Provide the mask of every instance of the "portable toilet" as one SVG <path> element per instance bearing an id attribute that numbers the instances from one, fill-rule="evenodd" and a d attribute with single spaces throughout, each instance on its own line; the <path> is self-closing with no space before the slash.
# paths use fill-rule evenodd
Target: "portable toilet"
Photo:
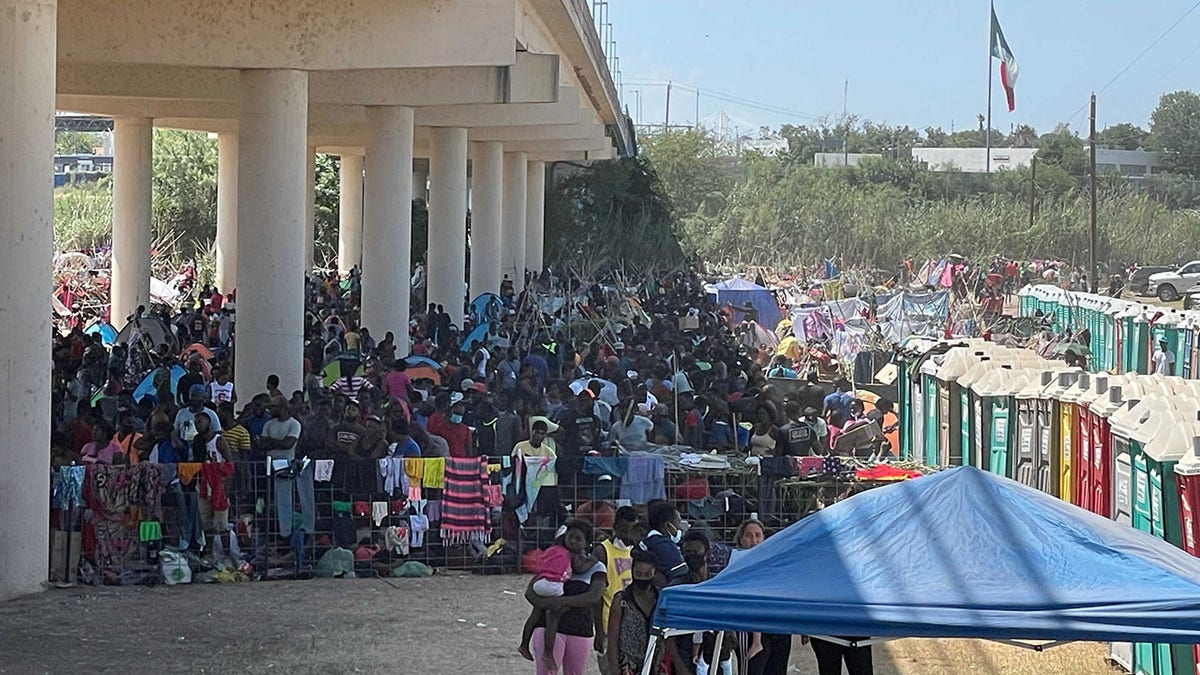
<path id="1" fill-rule="evenodd" d="M 1063 436 L 1060 426 L 1060 400 L 1065 391 L 1072 387 L 1082 371 L 1071 369 L 1055 371 L 1049 383 L 1043 386 L 1038 402 L 1038 430 L 1039 450 L 1046 459 L 1046 479 L 1049 494 L 1062 498 L 1062 487 L 1060 477 L 1062 473 L 1062 454 L 1061 447 Z"/>
<path id="2" fill-rule="evenodd" d="M 1090 409 L 1092 403 L 1107 396 L 1108 384 L 1108 375 L 1098 375 L 1091 378 L 1091 386 L 1077 395 L 1078 435 L 1078 453 L 1074 470 L 1075 484 L 1074 495 L 1076 504 L 1089 511 L 1098 512 L 1092 503 L 1093 492 L 1092 487 L 1093 456 L 1096 451 L 1096 443 L 1098 432 L 1096 428 L 1096 416 Z"/>
<path id="3" fill-rule="evenodd" d="M 1136 399 L 1130 399 L 1110 417 L 1111 434 L 1110 443 L 1113 454 L 1113 495 L 1112 518 L 1115 522 L 1132 527 L 1132 483 L 1128 436 L 1122 425 L 1122 415 L 1128 416 L 1140 401 Z M 1109 658 L 1129 672 L 1134 672 L 1134 644 L 1127 642 L 1111 642 L 1109 646 Z M 1153 656 L 1152 649 L 1150 655 L 1151 660 Z"/>
<path id="4" fill-rule="evenodd" d="M 968 425 L 964 431 L 968 434 L 961 443 L 964 450 L 964 464 L 987 470 L 986 439 L 990 432 L 990 418 L 983 415 L 981 399 L 974 385 L 991 370 L 999 366 L 988 356 L 981 356 L 977 362 L 958 379 L 960 390 L 960 418 L 965 413 L 968 419 Z"/>
<path id="5" fill-rule="evenodd" d="M 1182 421 L 1189 412 L 1195 417 L 1195 410 L 1185 406 L 1168 412 L 1169 422 L 1157 423 L 1154 415 L 1142 427 L 1153 425 L 1153 434 L 1145 443 L 1142 450 L 1145 461 L 1145 480 L 1148 486 L 1150 533 L 1156 537 L 1178 546 L 1183 546 L 1179 495 L 1175 483 L 1175 465 L 1191 451 L 1192 440 L 1196 432 L 1196 426 Z M 1156 673 L 1194 673 L 1195 663 L 1191 645 L 1173 645 L 1160 643 L 1155 645 Z M 1143 479 L 1134 467 L 1134 483 L 1139 486 Z"/>
<path id="6" fill-rule="evenodd" d="M 986 353 L 985 350 L 972 348 L 969 344 L 949 350 L 934 373 L 937 384 L 939 453 L 937 466 L 961 466 L 963 462 L 963 448 L 961 390 L 958 379 Z"/>
<path id="7" fill-rule="evenodd" d="M 922 406 L 924 416 L 922 420 L 924 444 L 922 462 L 925 466 L 937 467 L 939 451 L 938 414 L 938 395 L 936 378 L 934 376 L 938 364 L 937 357 L 930 357 L 921 365 L 920 372 L 924 400 Z"/>
<path id="8" fill-rule="evenodd" d="M 1177 374 L 1188 379 L 1194 379 L 1193 371 L 1195 362 L 1193 353 L 1195 317 L 1188 311 L 1179 325 L 1179 348 L 1176 353 L 1177 369 Z"/>
<path id="9" fill-rule="evenodd" d="M 1134 321 L 1141 312 L 1139 305 L 1131 304 L 1119 316 L 1119 330 L 1121 337 L 1121 362 L 1119 370 L 1123 372 L 1138 372 L 1136 363 L 1135 348 L 1136 343 Z"/>
<path id="10" fill-rule="evenodd" d="M 1081 441 L 1080 426 L 1079 402 L 1082 396 L 1092 385 L 1090 373 L 1080 372 L 1072 386 L 1063 391 L 1059 396 L 1060 432 L 1059 490 L 1060 498 L 1074 504 L 1078 504 L 1078 498 L 1076 494 L 1076 470 L 1079 454 L 1079 445 Z"/>
<path id="11" fill-rule="evenodd" d="M 1177 462 L 1174 469 L 1179 502 L 1182 543 L 1184 550 L 1194 556 L 1200 557 L 1200 437 L 1193 437 L 1192 442 L 1192 451 Z M 1192 646 L 1192 658 L 1196 663 L 1200 663 L 1200 645 Z"/>
<path id="12" fill-rule="evenodd" d="M 1151 530 L 1150 488 L 1143 443 L 1152 435 L 1149 427 L 1143 429 L 1148 423 L 1152 425 L 1167 423 L 1172 414 L 1169 403 L 1163 398 L 1158 396 L 1141 401 L 1126 411 L 1119 411 L 1114 417 L 1114 448 L 1121 452 L 1121 457 L 1128 457 L 1131 498 L 1131 518 L 1133 527 L 1149 534 Z M 1159 649 L 1154 643 L 1133 643 L 1133 672 L 1148 675 L 1157 675 L 1156 658 Z"/>
<path id="13" fill-rule="evenodd" d="M 1048 441 L 1051 429 L 1042 415 L 1043 391 L 1052 382 L 1057 371 L 1049 370 L 1034 371 L 1035 377 L 1028 378 L 1026 385 L 1014 394 L 1016 411 L 1014 428 L 1015 448 L 1015 460 L 1014 477 L 1017 481 L 1051 494 L 1055 493 L 1051 486 L 1050 473 L 1050 445 Z"/>
<path id="14" fill-rule="evenodd" d="M 988 447 L 988 470 L 997 475 L 1013 478 L 1014 458 L 1012 438 L 1015 420 L 1014 395 L 1028 383 L 1029 376 L 1022 370 L 1015 369 L 1013 365 L 1004 365 L 992 371 L 975 385 L 977 391 L 983 403 L 983 414 L 988 415 L 990 410 L 990 432 L 987 439 Z"/>
<path id="15" fill-rule="evenodd" d="M 1144 308 L 1132 321 L 1132 337 L 1131 354 L 1133 371 L 1144 374 L 1149 374 L 1150 320 Z"/>
<path id="16" fill-rule="evenodd" d="M 1090 484 L 1085 486 L 1091 493 L 1090 508 L 1093 512 L 1106 517 L 1112 517 L 1113 499 L 1112 491 L 1113 473 L 1113 455 L 1112 451 L 1110 418 L 1124 403 L 1125 391 L 1140 394 L 1140 389 L 1126 378 L 1119 378 L 1114 381 L 1121 383 L 1108 388 L 1105 396 L 1092 402 L 1089 409 L 1093 417 L 1091 429 L 1092 433 L 1091 453 Z"/>

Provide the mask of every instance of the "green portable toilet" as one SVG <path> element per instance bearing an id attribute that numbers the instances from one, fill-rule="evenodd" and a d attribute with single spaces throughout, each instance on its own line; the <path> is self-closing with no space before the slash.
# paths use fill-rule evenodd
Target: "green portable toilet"
<path id="1" fill-rule="evenodd" d="M 965 411 L 968 422 L 965 430 L 968 435 L 963 440 L 964 464 L 987 470 L 987 445 L 986 440 L 990 431 L 990 415 L 984 415 L 982 400 L 975 387 L 977 383 L 993 369 L 1000 366 L 989 356 L 981 356 L 977 362 L 958 379 L 960 391 L 960 420 L 963 413 L 962 406 L 966 407 Z"/>
<path id="2" fill-rule="evenodd" d="M 1133 366 L 1132 371 L 1144 374 L 1149 373 L 1150 333 L 1149 318 L 1144 310 L 1133 318 L 1132 329 L 1131 362 Z"/>
<path id="3" fill-rule="evenodd" d="M 1180 407 L 1149 418 L 1141 428 L 1152 427 L 1152 434 L 1141 447 L 1148 494 L 1150 534 L 1182 548 L 1182 521 L 1174 467 L 1191 449 L 1191 442 L 1195 429 L 1195 422 L 1188 423 L 1188 416 L 1195 418 L 1196 410 L 1184 402 Z M 1156 672 L 1160 674 L 1194 674 L 1195 666 L 1191 645 L 1173 645 L 1160 643 L 1155 645 L 1155 657 Z M 1135 485 L 1139 491 L 1141 478 L 1135 465 L 1134 472 Z M 1179 398 L 1172 401 L 1180 404 Z"/>
<path id="4" fill-rule="evenodd" d="M 1014 394 L 1025 384 L 1025 378 L 1011 365 L 1001 365 L 1000 368 L 991 371 L 974 386 L 982 401 L 982 414 L 990 418 L 988 435 L 985 440 L 987 449 L 987 470 L 1001 476 L 1012 477 L 1013 454 L 1011 451 L 1016 412 L 1014 405 Z"/>
<path id="5" fill-rule="evenodd" d="M 1195 356 L 1193 352 L 1195 333 L 1195 316 L 1190 312 L 1186 312 L 1184 319 L 1179 325 L 1180 337 L 1180 347 L 1176 354 L 1179 375 L 1187 379 L 1196 379 L 1195 372 Z"/>
<path id="6" fill-rule="evenodd" d="M 936 369 L 936 361 L 931 358 L 924 363 L 920 370 L 924 400 L 921 407 L 924 412 L 923 426 L 924 450 L 922 462 L 927 466 L 936 467 L 938 459 L 938 445 L 939 441 L 938 426 L 938 404 L 937 381 L 933 374 Z"/>

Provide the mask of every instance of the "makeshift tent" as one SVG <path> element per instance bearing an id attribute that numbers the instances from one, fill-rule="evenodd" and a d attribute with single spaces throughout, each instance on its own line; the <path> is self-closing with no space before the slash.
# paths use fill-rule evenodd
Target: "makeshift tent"
<path id="1" fill-rule="evenodd" d="M 713 285 L 717 299 L 717 303 L 722 306 L 729 302 L 736 309 L 740 310 L 748 301 L 758 313 L 758 322 L 772 331 L 782 318 L 779 306 L 771 291 L 750 281 L 737 277 Z M 735 313 L 735 321 L 743 320 L 741 311 Z"/>
<path id="2" fill-rule="evenodd" d="M 435 360 L 429 357 L 420 355 L 410 354 L 403 359 L 408 367 L 411 368 L 423 365 L 438 371 L 442 370 L 442 365 Z"/>
<path id="3" fill-rule="evenodd" d="M 109 324 L 97 320 L 84 329 L 84 334 L 100 334 L 102 342 L 106 347 L 111 347 L 116 341 L 118 334 L 115 328 Z"/>
<path id="4" fill-rule="evenodd" d="M 501 298 L 497 295 L 492 293 L 484 293 L 475 298 L 471 303 L 471 308 L 470 315 L 472 319 L 472 323 L 476 326 L 487 323 L 499 322 L 503 305 Z"/>
<path id="5" fill-rule="evenodd" d="M 138 321 L 142 334 L 148 335 L 153 343 L 155 349 L 162 344 L 168 344 L 168 353 L 176 353 L 179 347 L 176 337 L 168 324 L 160 318 L 149 316 L 143 316 Z M 122 328 L 116 337 L 115 344 L 128 344 L 132 339 L 136 328 L 135 323 L 131 321 Z"/>
<path id="6" fill-rule="evenodd" d="M 924 292 L 899 291 L 895 293 L 876 296 L 877 307 L 876 315 L 880 330 L 885 339 L 894 344 L 899 343 L 909 336 L 939 338 L 943 336 L 946 326 L 949 309 L 949 295 L 948 291 Z"/>
<path id="7" fill-rule="evenodd" d="M 154 377 L 156 370 L 149 372 L 134 390 L 132 396 L 135 402 L 140 403 L 146 396 L 155 394 L 153 383 Z M 178 365 L 171 366 L 170 390 L 172 394 L 177 394 L 177 386 L 180 379 L 186 372 L 182 366 Z"/>
<path id="8" fill-rule="evenodd" d="M 1107 641 L 1189 644 L 1200 642 L 1200 560 L 1165 542 L 1011 480 L 971 467 L 960 468 L 864 492 L 804 519 L 736 558 L 723 572 L 702 584 L 667 588 L 661 594 L 653 620 L 659 635 L 708 629 L 823 636 L 860 636 L 886 639 L 904 637 L 977 638 L 998 640 Z"/>

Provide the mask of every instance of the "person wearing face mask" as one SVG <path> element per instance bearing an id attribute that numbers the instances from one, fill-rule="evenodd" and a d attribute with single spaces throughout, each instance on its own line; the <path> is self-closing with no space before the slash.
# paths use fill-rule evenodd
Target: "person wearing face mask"
<path id="1" fill-rule="evenodd" d="M 655 581 L 659 588 L 684 582 L 688 574 L 688 567 L 678 546 L 683 534 L 680 513 L 673 504 L 664 500 L 655 500 L 648 504 L 647 513 L 650 530 L 639 545 L 639 549 L 649 553 L 655 560 L 657 572 Z"/>
<path id="2" fill-rule="evenodd" d="M 465 407 L 461 400 L 452 404 L 448 416 L 436 416 L 430 419 L 428 431 L 444 439 L 448 445 L 450 457 L 469 457 L 474 455 L 471 430 L 463 421 Z"/>
<path id="3" fill-rule="evenodd" d="M 636 675 L 642 672 L 652 623 L 652 615 L 658 600 L 658 590 L 654 583 L 658 567 L 657 559 L 648 551 L 638 548 L 631 551 L 631 574 L 629 586 L 614 596 L 608 617 L 607 628 L 608 645 L 606 651 L 607 673 L 614 675 Z M 665 672 L 662 663 L 650 671 L 658 675 Z"/>
<path id="4" fill-rule="evenodd" d="M 641 538 L 644 528 L 636 509 L 630 506 L 619 507 L 614 515 L 613 536 L 597 545 L 593 555 L 608 569 L 607 586 L 602 599 L 601 626 L 608 626 L 609 615 L 615 596 L 630 585 L 632 565 L 632 552 Z M 610 675 L 609 660 L 606 654 L 598 654 L 598 667 L 602 675 Z"/>

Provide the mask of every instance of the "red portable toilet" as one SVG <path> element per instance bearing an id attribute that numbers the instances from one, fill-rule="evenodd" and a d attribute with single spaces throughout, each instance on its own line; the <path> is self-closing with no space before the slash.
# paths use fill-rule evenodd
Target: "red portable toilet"
<path id="1" fill-rule="evenodd" d="M 1108 379 L 1107 375 L 1099 375 L 1091 379 L 1091 386 L 1077 395 L 1078 415 L 1079 422 L 1078 433 L 1079 441 L 1078 445 L 1079 451 L 1077 469 L 1075 473 L 1076 485 L 1075 490 L 1076 504 L 1087 510 L 1098 513 L 1099 511 L 1093 503 L 1094 494 L 1093 485 L 1094 460 L 1098 431 L 1096 423 L 1097 416 L 1091 411 L 1091 404 L 1107 395 Z"/>
<path id="2" fill-rule="evenodd" d="M 1192 555 L 1200 557 L 1200 438 L 1193 438 L 1193 451 L 1179 460 L 1174 469 L 1176 475 L 1179 500 L 1183 548 Z M 1193 646 L 1193 657 L 1200 665 L 1200 645 Z"/>
<path id="3" fill-rule="evenodd" d="M 1117 378 L 1121 386 L 1110 386 L 1105 397 L 1092 403 L 1089 408 L 1092 415 L 1092 464 L 1090 470 L 1091 511 L 1106 517 L 1112 517 L 1112 470 L 1113 464 L 1110 421 L 1110 416 L 1124 404 L 1124 393 L 1127 386 L 1124 378 Z"/>

